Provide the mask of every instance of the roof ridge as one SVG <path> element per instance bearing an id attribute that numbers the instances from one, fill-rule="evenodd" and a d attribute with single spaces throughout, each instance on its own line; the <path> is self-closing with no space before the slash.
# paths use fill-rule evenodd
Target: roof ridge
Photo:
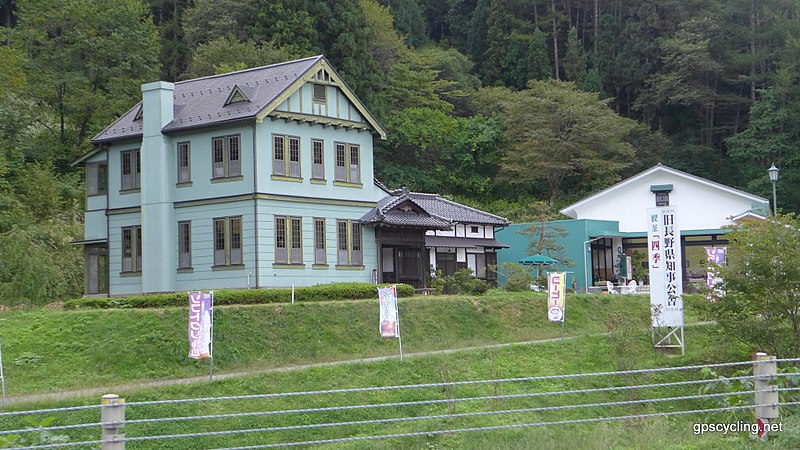
<path id="1" fill-rule="evenodd" d="M 292 64 L 314 59 L 319 59 L 324 58 L 323 54 L 289 61 L 277 63 L 251 68 L 220 74 L 211 75 L 203 77 L 189 79 L 175 82 L 174 84 L 183 84 L 191 82 L 223 77 L 238 74 L 270 68 L 278 67 L 284 65 Z"/>
<path id="2" fill-rule="evenodd" d="M 508 222 L 508 219 L 503 217 L 474 208 L 448 199 L 444 197 L 437 195 L 441 199 L 446 202 L 456 206 L 460 207 L 483 214 Z"/>

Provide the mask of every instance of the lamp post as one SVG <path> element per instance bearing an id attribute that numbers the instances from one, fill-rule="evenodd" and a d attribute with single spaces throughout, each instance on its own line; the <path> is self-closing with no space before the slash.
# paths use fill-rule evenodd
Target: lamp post
<path id="1" fill-rule="evenodd" d="M 777 217 L 777 211 L 776 188 L 776 183 L 778 179 L 779 170 L 773 163 L 768 170 L 769 177 L 771 181 L 772 185 L 773 197 L 773 214 Z"/>

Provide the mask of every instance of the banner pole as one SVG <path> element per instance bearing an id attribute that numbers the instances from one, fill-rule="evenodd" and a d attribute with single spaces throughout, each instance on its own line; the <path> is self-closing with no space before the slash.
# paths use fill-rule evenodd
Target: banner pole
<path id="1" fill-rule="evenodd" d="M 210 360 L 210 369 L 209 382 L 213 381 L 214 354 L 213 350 L 214 334 L 213 332 L 214 328 L 214 292 L 212 289 L 211 294 L 211 311 L 210 340 L 209 346 Z"/>
<path id="2" fill-rule="evenodd" d="M 562 345 L 564 344 L 565 326 L 565 321 L 566 320 L 562 319 L 562 323 L 561 336 Z"/>
<path id="3" fill-rule="evenodd" d="M 396 293 L 396 285 L 394 285 L 395 295 L 396 296 L 395 301 L 395 310 L 397 321 L 397 330 L 399 346 L 400 356 L 400 360 L 403 361 L 402 340 L 402 336 L 400 330 L 400 322 L 398 305 L 399 301 L 399 297 Z"/>
<path id="4" fill-rule="evenodd" d="M 3 368 L 2 357 L 2 340 L 0 337 L 0 383 L 2 383 L 2 404 L 4 409 L 6 406 L 6 397 L 5 380 Z"/>

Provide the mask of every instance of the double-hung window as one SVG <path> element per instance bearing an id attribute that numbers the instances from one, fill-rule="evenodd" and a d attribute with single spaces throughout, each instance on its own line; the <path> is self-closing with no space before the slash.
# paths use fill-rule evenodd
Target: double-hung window
<path id="1" fill-rule="evenodd" d="M 355 221 L 345 220 L 338 220 L 337 225 L 337 264 L 341 266 L 359 266 L 363 265 L 363 253 L 361 224 Z"/>
<path id="2" fill-rule="evenodd" d="M 242 220 L 241 216 L 234 217 L 216 218 L 213 220 L 214 244 L 214 266 L 235 266 L 243 264 Z"/>
<path id="3" fill-rule="evenodd" d="M 131 227 L 125 227 L 121 229 L 122 233 L 122 268 L 121 272 L 126 273 L 130 273 L 141 272 L 142 268 L 142 235 L 140 226 L 135 226 Z"/>
<path id="4" fill-rule="evenodd" d="M 239 135 L 212 138 L 213 168 L 212 178 L 228 178 L 241 176 L 241 148 Z"/>
<path id="5" fill-rule="evenodd" d="M 86 165 L 86 190 L 88 196 L 103 195 L 107 194 L 107 167 L 105 162 L 101 163 L 91 163 Z"/>
<path id="6" fill-rule="evenodd" d="M 190 157 L 190 142 L 181 142 L 177 144 L 177 168 L 178 166 L 177 180 L 178 184 L 185 183 L 189 183 L 191 180 Z"/>
<path id="7" fill-rule="evenodd" d="M 133 150 L 121 152 L 121 190 L 131 190 L 140 188 L 140 181 L 141 167 L 140 150 Z"/>
<path id="8" fill-rule="evenodd" d="M 324 168 L 324 143 L 322 140 L 314 139 L 311 141 L 312 145 L 312 179 L 323 180 L 325 179 Z"/>
<path id="9" fill-rule="evenodd" d="M 273 175 L 282 176 L 286 176 L 294 178 L 300 178 L 301 174 L 300 153 L 301 155 L 300 138 L 295 136 L 273 135 Z"/>
<path id="10" fill-rule="evenodd" d="M 275 216 L 275 264 L 302 264 L 302 218 L 297 217 Z"/>
<path id="11" fill-rule="evenodd" d="M 360 148 L 358 145 L 342 143 L 335 143 L 335 181 L 357 184 L 361 182 L 360 173 Z"/>
<path id="12" fill-rule="evenodd" d="M 191 221 L 182 221 L 178 223 L 178 269 L 189 269 L 192 267 L 191 256 Z"/>

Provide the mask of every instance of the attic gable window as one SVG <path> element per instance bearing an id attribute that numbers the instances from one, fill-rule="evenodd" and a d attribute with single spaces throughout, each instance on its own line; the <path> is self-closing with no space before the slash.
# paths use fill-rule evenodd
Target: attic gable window
<path id="1" fill-rule="evenodd" d="M 134 119 L 133 120 L 135 121 L 142 120 L 143 116 L 143 106 L 140 106 L 138 110 L 135 115 Z"/>
<path id="2" fill-rule="evenodd" d="M 327 103 L 327 86 L 320 84 L 313 84 L 313 101 L 320 103 Z"/>
<path id="3" fill-rule="evenodd" d="M 231 93 L 225 103 L 225 106 L 235 103 L 246 101 L 249 102 L 249 99 L 238 86 L 235 85 L 231 92 Z"/>

